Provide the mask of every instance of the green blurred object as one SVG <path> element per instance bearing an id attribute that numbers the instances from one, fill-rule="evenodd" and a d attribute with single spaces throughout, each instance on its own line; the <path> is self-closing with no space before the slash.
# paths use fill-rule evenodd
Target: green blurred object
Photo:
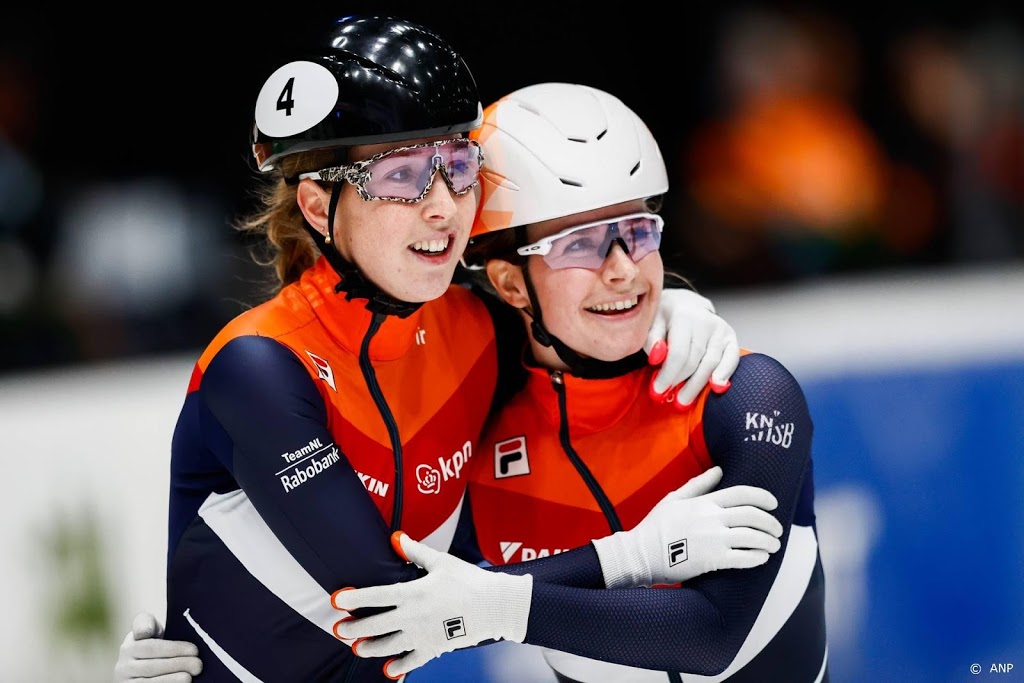
<path id="1" fill-rule="evenodd" d="M 53 569 L 52 579 L 53 583 L 48 609 L 55 638 L 68 645 L 76 645 L 114 640 L 113 597 L 108 576 L 103 561 L 105 553 L 97 519 L 94 511 L 90 509 L 83 514 L 73 515 L 66 513 L 54 517 L 50 527 L 44 534 L 46 558 Z"/>

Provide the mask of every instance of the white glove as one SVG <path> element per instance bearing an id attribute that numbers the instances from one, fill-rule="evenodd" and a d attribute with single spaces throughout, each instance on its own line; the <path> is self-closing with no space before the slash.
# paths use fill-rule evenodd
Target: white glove
<path id="1" fill-rule="evenodd" d="M 722 393 L 730 387 L 730 379 L 739 364 L 739 347 L 736 333 L 729 324 L 715 313 L 715 308 L 710 300 L 688 289 L 666 288 L 662 294 L 658 309 L 644 346 L 651 365 L 662 365 L 650 386 L 650 393 L 655 400 L 672 401 L 681 411 L 689 408 L 710 380 L 713 392 Z"/>
<path id="2" fill-rule="evenodd" d="M 398 678 L 444 653 L 472 646 L 489 639 L 501 639 L 522 642 L 526 634 L 533 584 L 532 575 L 517 576 L 489 571 L 415 541 L 399 530 L 392 535 L 392 544 L 401 556 L 426 570 L 428 574 L 416 580 L 394 584 L 336 591 L 332 596 L 332 606 L 347 611 L 368 607 L 396 607 L 390 611 L 361 618 L 346 617 L 334 625 L 335 635 L 344 640 L 359 639 L 352 646 L 353 653 L 360 657 L 404 656 L 387 661 L 383 668 L 387 677 Z"/>
<path id="3" fill-rule="evenodd" d="M 712 492 L 722 477 L 721 467 L 713 467 L 664 497 L 635 528 L 592 541 L 599 557 L 607 589 L 678 583 L 713 570 L 748 568 L 761 565 L 781 547 L 782 524 L 767 511 L 777 508 L 777 499 L 765 489 L 748 486 L 735 486 Z"/>
<path id="4" fill-rule="evenodd" d="M 120 647 L 119 656 L 114 669 L 114 683 L 145 681 L 152 683 L 191 683 L 193 676 L 198 676 L 202 670 L 202 663 L 198 656 L 198 648 L 190 642 L 162 640 L 163 627 L 154 615 L 143 612 L 135 616 L 132 625 Z"/>

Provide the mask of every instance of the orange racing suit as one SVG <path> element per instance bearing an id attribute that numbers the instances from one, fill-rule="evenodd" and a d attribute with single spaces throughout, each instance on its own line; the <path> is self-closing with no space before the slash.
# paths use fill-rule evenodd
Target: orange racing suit
<path id="1" fill-rule="evenodd" d="M 469 492 L 476 537 L 484 559 L 497 566 L 526 562 L 512 571 L 526 573 L 531 563 L 548 564 L 553 555 L 589 546 L 589 540 L 635 526 L 664 495 L 716 463 L 724 469 L 721 487 L 743 484 L 765 487 L 780 501 L 774 513 L 784 525 L 783 548 L 759 568 L 710 572 L 675 587 L 594 590 L 595 580 L 576 577 L 576 586 L 535 583 L 526 641 L 546 648 L 543 655 L 560 681 L 613 682 L 684 681 L 698 673 L 701 681 L 828 681 L 823 578 L 813 513 L 812 422 L 801 389 L 785 367 L 766 355 L 744 352 L 729 390 L 721 396 L 703 391 L 693 409 L 685 413 L 651 399 L 647 392 L 653 370 L 646 367 L 612 379 L 584 379 L 531 366 L 526 386 L 490 423 L 471 466 Z"/>
<path id="2" fill-rule="evenodd" d="M 339 277 L 323 258 L 271 300 L 239 315 L 214 338 L 195 366 L 173 437 L 169 518 L 166 638 L 195 641 L 204 664 L 203 681 L 385 681 L 380 660 L 359 660 L 331 631 L 339 615 L 330 605 L 330 593 L 340 587 L 374 585 L 413 578 L 416 570 L 396 557 L 389 544 L 389 531 L 399 528 L 438 549 L 450 548 L 463 502 L 467 473 L 495 388 L 498 362 L 493 324 L 481 299 L 458 284 L 405 319 L 368 312 L 365 300 L 349 299 L 335 289 Z"/>

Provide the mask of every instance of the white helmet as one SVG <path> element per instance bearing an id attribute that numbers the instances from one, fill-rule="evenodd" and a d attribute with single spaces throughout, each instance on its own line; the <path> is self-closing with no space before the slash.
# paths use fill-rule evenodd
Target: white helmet
<path id="1" fill-rule="evenodd" d="M 482 127 L 470 134 L 484 147 L 485 164 L 481 174 L 482 197 L 472 236 L 575 214 L 623 202 L 664 194 L 668 188 L 667 172 L 660 149 L 646 124 L 617 97 L 595 88 L 571 83 L 541 83 L 518 89 L 486 108 Z"/>

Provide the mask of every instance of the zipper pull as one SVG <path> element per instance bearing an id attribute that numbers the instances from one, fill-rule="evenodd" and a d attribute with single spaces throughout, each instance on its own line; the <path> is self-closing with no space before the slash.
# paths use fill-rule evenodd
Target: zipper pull
<path id="1" fill-rule="evenodd" d="M 558 385 L 563 385 L 563 371 L 559 370 L 552 370 L 548 373 L 553 384 Z"/>

